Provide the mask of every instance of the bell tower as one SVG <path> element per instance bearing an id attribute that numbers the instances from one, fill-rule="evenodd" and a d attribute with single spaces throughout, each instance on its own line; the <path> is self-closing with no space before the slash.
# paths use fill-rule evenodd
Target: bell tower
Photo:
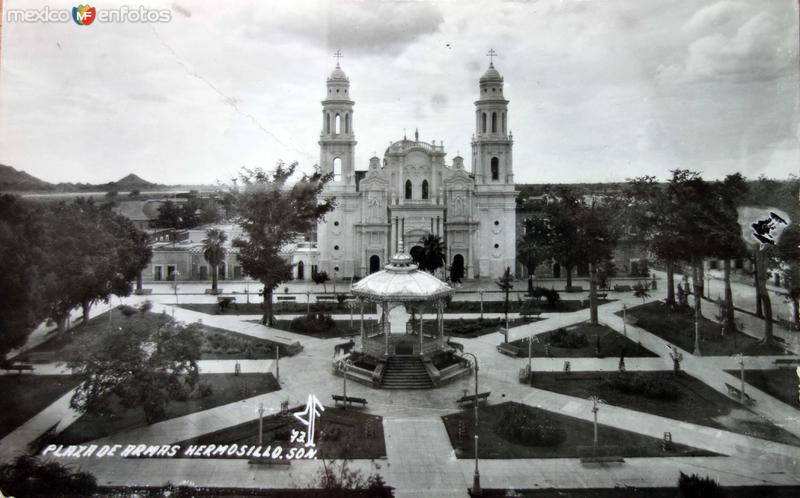
<path id="1" fill-rule="evenodd" d="M 479 80 L 479 99 L 475 101 L 476 123 L 472 142 L 473 168 L 477 186 L 485 186 L 496 187 L 514 185 L 513 173 L 512 150 L 513 140 L 507 126 L 508 103 L 503 94 L 503 78 L 493 65 L 493 59 L 497 54 L 492 48 L 487 55 L 491 58 L 489 68 Z"/>
<path id="2" fill-rule="evenodd" d="M 356 143 L 353 128 L 353 110 L 354 102 L 350 98 L 349 80 L 340 66 L 341 52 L 337 50 L 334 56 L 337 60 L 336 67 L 328 78 L 326 87 L 327 93 L 325 98 L 322 102 L 322 129 L 319 142 L 320 148 L 320 168 L 323 173 L 334 173 L 334 183 L 342 185 L 355 185 L 354 164 L 354 151 Z"/>

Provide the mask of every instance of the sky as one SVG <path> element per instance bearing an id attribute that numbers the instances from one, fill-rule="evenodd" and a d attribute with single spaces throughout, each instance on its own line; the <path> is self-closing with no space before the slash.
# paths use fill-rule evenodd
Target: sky
<path id="1" fill-rule="evenodd" d="M 99 11 L 124 5 L 169 10 L 169 22 L 132 23 L 10 22 L 4 17 L 0 50 L 0 161 L 50 182 L 109 182 L 131 173 L 156 183 L 187 184 L 227 182 L 243 167 L 271 168 L 279 161 L 296 162 L 307 172 L 319 161 L 319 137 L 326 78 L 335 67 L 334 51 L 341 49 L 355 104 L 356 168 L 365 170 L 372 154 L 382 155 L 388 144 L 419 128 L 420 140 L 444 142 L 448 165 L 459 152 L 469 162 L 479 78 L 489 65 L 488 49 L 496 50 L 495 66 L 505 78 L 505 94 L 509 104 L 508 126 L 513 133 L 515 180 L 520 183 L 605 182 L 645 175 L 665 179 L 672 168 L 689 168 L 711 179 L 735 172 L 781 178 L 800 173 L 800 107 L 797 0 L 736 0 L 482 1 L 198 1 L 142 1 L 92 3 Z M 72 9 L 75 3 L 5 0 L 4 9 Z"/>

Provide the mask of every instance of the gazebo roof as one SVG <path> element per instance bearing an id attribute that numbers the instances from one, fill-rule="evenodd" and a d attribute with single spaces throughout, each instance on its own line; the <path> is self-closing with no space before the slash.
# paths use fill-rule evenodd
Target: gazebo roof
<path id="1" fill-rule="evenodd" d="M 402 302 L 415 301 L 428 301 L 451 295 L 454 291 L 449 285 L 430 274 L 420 270 L 409 255 L 403 252 L 402 242 L 399 252 L 392 256 L 390 263 L 386 265 L 384 270 L 371 274 L 352 285 L 351 290 L 353 295 L 374 301 Z"/>

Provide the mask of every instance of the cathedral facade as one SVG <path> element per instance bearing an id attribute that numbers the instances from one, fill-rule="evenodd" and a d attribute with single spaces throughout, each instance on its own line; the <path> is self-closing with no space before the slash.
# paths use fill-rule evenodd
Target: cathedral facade
<path id="1" fill-rule="evenodd" d="M 447 274 L 467 278 L 497 278 L 509 266 L 514 272 L 516 250 L 515 197 L 513 166 L 513 138 L 508 129 L 508 103 L 503 94 L 503 78 L 492 64 L 479 80 L 469 168 L 458 155 L 448 165 L 443 143 L 420 141 L 418 135 L 391 143 L 381 158 L 372 156 L 366 172 L 356 170 L 354 155 L 356 144 L 354 105 L 350 91 L 350 81 L 338 64 L 327 80 L 326 97 L 322 102 L 322 129 L 319 141 L 321 171 L 333 174 L 333 181 L 326 186 L 324 195 L 336 198 L 336 208 L 318 225 L 316 247 L 310 251 L 294 253 L 296 278 L 309 279 L 311 272 L 303 266 L 312 265 L 312 271 L 325 271 L 334 278 L 360 277 L 381 270 L 401 244 L 413 257 L 420 248 L 420 240 L 430 234 L 439 235 L 445 242 Z"/>

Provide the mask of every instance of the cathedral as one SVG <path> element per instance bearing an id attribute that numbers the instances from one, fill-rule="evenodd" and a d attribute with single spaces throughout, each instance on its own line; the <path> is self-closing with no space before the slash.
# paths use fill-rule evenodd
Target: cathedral
<path id="1" fill-rule="evenodd" d="M 372 156 L 366 171 L 356 169 L 354 157 L 356 143 L 354 103 L 349 80 L 339 63 L 327 79 L 325 98 L 322 102 L 322 128 L 319 141 L 321 172 L 333 174 L 333 181 L 326 186 L 324 196 L 336 197 L 336 209 L 317 225 L 317 244 L 301 244 L 294 248 L 295 278 L 308 280 L 313 271 L 325 271 L 333 278 L 361 277 L 380 270 L 401 246 L 414 257 L 420 249 L 420 240 L 431 233 L 440 236 L 446 246 L 446 276 L 457 278 L 497 278 L 508 267 L 515 269 L 515 192 L 512 154 L 513 138 L 508 129 L 508 102 L 503 95 L 503 78 L 492 63 L 478 81 L 478 96 L 475 102 L 475 125 L 471 143 L 471 164 L 466 168 L 462 157 L 456 156 L 448 165 L 443 143 L 420 141 L 418 135 L 391 143 L 381 158 Z"/>

